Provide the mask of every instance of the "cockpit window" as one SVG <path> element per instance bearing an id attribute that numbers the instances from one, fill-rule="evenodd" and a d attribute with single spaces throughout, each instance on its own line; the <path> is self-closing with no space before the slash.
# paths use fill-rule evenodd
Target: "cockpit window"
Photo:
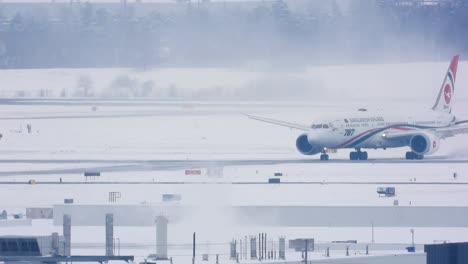
<path id="1" fill-rule="evenodd" d="M 311 127 L 313 129 L 327 129 L 331 127 L 333 127 L 333 125 L 332 124 L 328 125 L 330 124 L 312 124 Z"/>

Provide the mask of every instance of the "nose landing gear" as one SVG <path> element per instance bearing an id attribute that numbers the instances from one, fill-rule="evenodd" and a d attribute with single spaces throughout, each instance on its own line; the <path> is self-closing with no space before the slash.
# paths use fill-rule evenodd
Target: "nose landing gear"
<path id="1" fill-rule="evenodd" d="M 360 149 L 356 149 L 356 151 L 350 152 L 350 160 L 368 160 L 368 153 L 364 151 L 364 152 Z"/>
<path id="2" fill-rule="evenodd" d="M 325 161 L 329 160 L 329 156 L 326 151 L 326 149 L 323 149 L 320 156 L 320 160 Z"/>
<path id="3" fill-rule="evenodd" d="M 325 161 L 329 160 L 329 155 L 327 154 L 321 154 L 320 156 L 320 160 Z"/>

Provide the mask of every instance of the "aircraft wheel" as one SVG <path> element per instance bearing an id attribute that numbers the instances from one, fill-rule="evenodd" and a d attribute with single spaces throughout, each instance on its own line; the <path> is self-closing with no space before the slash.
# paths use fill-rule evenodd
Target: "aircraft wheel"
<path id="1" fill-rule="evenodd" d="M 320 160 L 324 161 L 329 160 L 329 155 L 327 154 L 321 154 L 320 156 Z"/>
<path id="2" fill-rule="evenodd" d="M 368 153 L 366 152 L 358 152 L 359 158 L 361 160 L 367 160 L 368 158 Z"/>
<path id="3" fill-rule="evenodd" d="M 357 160 L 359 156 L 358 157 L 358 152 L 353 152 L 355 151 L 351 152 L 350 153 L 350 160 Z"/>
<path id="4" fill-rule="evenodd" d="M 405 156 L 406 160 L 410 160 L 414 159 L 413 154 L 412 152 L 406 152 Z"/>

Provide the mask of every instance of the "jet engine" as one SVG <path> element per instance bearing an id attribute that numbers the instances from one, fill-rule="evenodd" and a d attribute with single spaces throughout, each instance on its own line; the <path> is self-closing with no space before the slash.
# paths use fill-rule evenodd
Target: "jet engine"
<path id="1" fill-rule="evenodd" d="M 434 135 L 429 133 L 421 133 L 423 134 L 414 135 L 410 140 L 410 147 L 413 152 L 420 155 L 428 155 L 433 153 L 437 151 L 439 148 L 440 139 Z"/>
<path id="2" fill-rule="evenodd" d="M 299 136 L 296 141 L 296 147 L 299 152 L 304 155 L 312 155 L 320 153 L 322 149 L 321 147 L 314 145 L 309 143 L 308 139 L 307 134 L 303 134 Z"/>

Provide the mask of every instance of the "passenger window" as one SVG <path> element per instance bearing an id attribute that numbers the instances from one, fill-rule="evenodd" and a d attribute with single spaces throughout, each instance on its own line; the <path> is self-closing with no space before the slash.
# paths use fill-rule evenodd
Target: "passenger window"
<path id="1" fill-rule="evenodd" d="M 319 128 L 317 129 L 322 128 L 322 124 L 318 124 L 317 126 L 316 124 L 316 128 Z"/>

